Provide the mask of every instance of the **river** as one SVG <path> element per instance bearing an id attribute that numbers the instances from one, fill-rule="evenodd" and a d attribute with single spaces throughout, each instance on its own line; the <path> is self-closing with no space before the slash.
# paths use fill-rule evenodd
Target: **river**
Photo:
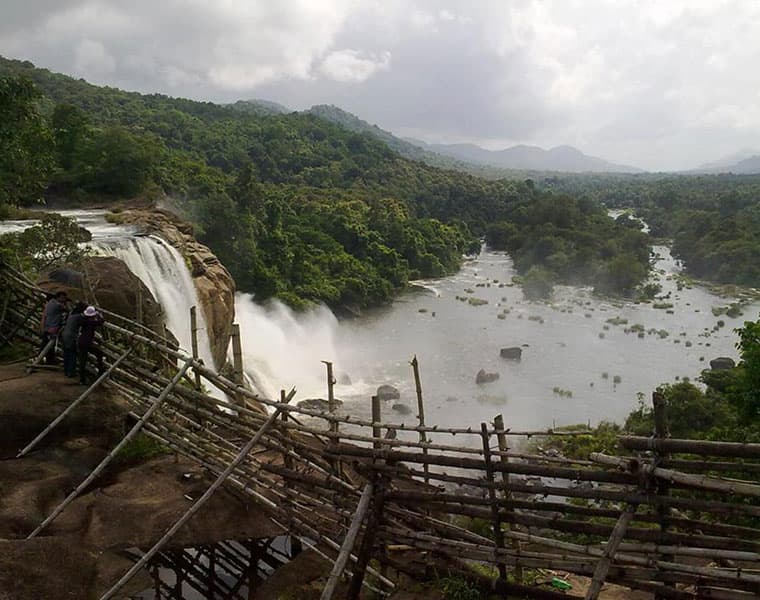
<path id="1" fill-rule="evenodd" d="M 694 380 L 715 356 L 737 356 L 735 329 L 745 320 L 758 318 L 760 303 L 745 304 L 741 317 L 714 316 L 712 308 L 727 306 L 733 299 L 719 297 L 700 285 L 679 287 L 677 276 L 680 268 L 665 246 L 656 246 L 654 276 L 662 286 L 661 303 L 672 303 L 672 308 L 597 298 L 586 288 L 559 286 L 551 303 L 524 301 L 520 287 L 510 284 L 515 271 L 509 255 L 485 250 L 476 258 L 467 260 L 458 274 L 438 280 L 417 282 L 388 306 L 367 311 L 361 317 L 339 321 L 324 307 L 298 315 L 276 302 L 258 306 L 249 295 L 237 294 L 236 315 L 241 326 L 246 370 L 263 392 L 272 397 L 282 388 L 297 387 L 297 398 L 326 397 L 325 367 L 320 361 L 333 361 L 337 377 L 336 396 L 345 402 L 341 411 L 368 417 L 371 397 L 380 384 L 392 384 L 400 390 L 402 400 L 384 405 L 384 417 L 389 421 L 413 423 L 416 412 L 415 387 L 409 362 L 416 353 L 420 366 L 427 422 L 444 426 L 476 426 L 502 412 L 509 428 L 528 429 L 611 420 L 619 422 L 660 384 L 687 377 Z M 83 224 L 94 230 L 100 246 L 121 247 L 112 238 L 131 236 L 132 231 L 107 224 L 98 213 L 74 213 Z M 500 358 L 500 348 L 520 345 L 523 351 L 520 362 Z M 498 381 L 479 385 L 474 382 L 479 369 L 500 374 Z M 391 406 L 398 403 L 413 409 L 405 415 Z M 5 222 L 0 231 L 21 225 Z"/>

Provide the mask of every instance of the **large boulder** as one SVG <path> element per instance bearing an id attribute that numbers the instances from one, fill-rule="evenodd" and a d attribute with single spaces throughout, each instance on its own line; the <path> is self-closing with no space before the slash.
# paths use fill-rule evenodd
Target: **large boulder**
<path id="1" fill-rule="evenodd" d="M 500 375 L 496 372 L 486 372 L 483 368 L 476 374 L 476 384 L 484 384 L 493 382 L 499 379 Z"/>
<path id="2" fill-rule="evenodd" d="M 522 353 L 522 347 L 508 347 L 500 349 L 500 357 L 511 360 L 520 360 Z"/>
<path id="3" fill-rule="evenodd" d="M 182 220 L 171 212 L 159 209 L 134 209 L 114 213 L 109 217 L 113 222 L 135 225 L 143 231 L 160 237 L 179 251 L 188 263 L 201 306 L 205 317 L 211 349 L 216 367 L 220 368 L 225 361 L 234 319 L 235 284 L 231 275 L 209 248 L 199 242 L 194 238 L 192 225 Z"/>
<path id="4" fill-rule="evenodd" d="M 377 388 L 376 395 L 379 399 L 384 401 L 391 400 L 395 400 L 400 399 L 400 393 L 398 389 L 390 385 L 385 384 L 381 385 Z"/>
<path id="5" fill-rule="evenodd" d="M 402 415 L 407 415 L 412 414 L 412 409 L 405 404 L 401 403 L 394 403 L 391 408 L 395 411 Z"/>
<path id="6" fill-rule="evenodd" d="M 85 259 L 78 268 L 56 268 L 43 273 L 36 283 L 43 290 L 53 293 L 60 291 L 66 292 L 71 301 L 82 301 L 88 304 L 95 304 L 106 310 L 136 321 L 140 314 L 144 325 L 159 334 L 163 334 L 163 310 L 144 283 L 133 273 L 122 260 L 114 257 L 93 257 Z"/>
<path id="7" fill-rule="evenodd" d="M 712 370 L 726 370 L 734 368 L 736 365 L 735 361 L 729 357 L 718 357 L 710 361 L 710 366 Z"/>
<path id="8" fill-rule="evenodd" d="M 325 412 L 329 411 L 329 404 L 328 400 L 320 398 L 309 398 L 298 402 L 297 406 L 306 410 L 320 411 Z M 343 402 L 337 398 L 333 400 L 337 406 L 341 406 Z"/>

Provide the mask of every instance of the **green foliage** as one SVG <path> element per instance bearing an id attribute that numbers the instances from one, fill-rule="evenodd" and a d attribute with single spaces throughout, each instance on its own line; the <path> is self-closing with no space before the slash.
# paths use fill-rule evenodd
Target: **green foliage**
<path id="1" fill-rule="evenodd" d="M 48 176 L 53 166 L 51 147 L 51 137 L 46 123 L 38 109 L 38 101 L 41 95 L 29 79 L 24 77 L 0 76 L 0 204 L 10 204 L 15 206 L 20 204 L 39 201 L 48 182 Z"/>
<path id="2" fill-rule="evenodd" d="M 446 600 L 480 600 L 482 596 L 480 592 L 476 586 L 462 577 L 456 576 L 450 576 L 439 580 L 440 589 Z"/>
<path id="3" fill-rule="evenodd" d="M 760 321 L 757 322 L 745 322 L 744 327 L 735 330 L 739 337 L 737 345 L 741 355 L 741 361 L 736 370 L 736 383 L 728 388 L 729 396 L 734 402 L 743 417 L 754 422 L 760 421 Z"/>
<path id="4" fill-rule="evenodd" d="M 344 118 L 330 107 L 314 111 L 330 120 L 310 113 L 291 113 L 255 102 L 229 106 L 101 88 L 21 62 L 0 58 L 0 73 L 31 78 L 49 103 L 57 167 L 49 182 L 52 194 L 78 200 L 102 196 L 125 197 L 162 192 L 171 196 L 198 227 L 198 234 L 231 270 L 240 290 L 254 293 L 259 300 L 275 296 L 299 307 L 318 300 L 334 307 L 371 305 L 388 300 L 411 279 L 443 276 L 459 269 L 462 254 L 479 251 L 478 236 L 487 235 L 490 243 L 509 249 L 521 274 L 536 266 L 549 270 L 553 281 L 594 284 L 601 275 L 610 291 L 620 291 L 647 269 L 646 237 L 625 225 L 613 222 L 598 203 L 540 191 L 533 181 L 491 181 L 401 158 L 384 142 L 395 143 L 367 124 Z"/>
<path id="5" fill-rule="evenodd" d="M 116 456 L 113 464 L 120 465 L 141 463 L 156 457 L 169 452 L 168 449 L 157 441 L 141 433 L 139 433 L 124 446 Z"/>
<path id="6" fill-rule="evenodd" d="M 550 298 L 553 292 L 553 276 L 551 272 L 539 266 L 532 266 L 522 279 L 522 286 L 524 297 L 531 300 L 546 299 Z"/>
<path id="7" fill-rule="evenodd" d="M 43 213 L 39 223 L 20 232 L 8 233 L 0 236 L 0 255 L 30 274 L 38 273 L 51 265 L 64 264 L 77 264 L 87 255 L 88 249 L 79 244 L 90 240 L 90 234 L 78 226 L 74 219 L 54 213 Z"/>

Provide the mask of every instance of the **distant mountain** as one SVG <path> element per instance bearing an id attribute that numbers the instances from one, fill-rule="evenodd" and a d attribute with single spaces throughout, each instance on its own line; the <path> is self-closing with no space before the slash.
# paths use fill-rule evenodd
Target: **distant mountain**
<path id="1" fill-rule="evenodd" d="M 586 155 L 576 148 L 566 145 L 559 146 L 546 150 L 536 146 L 519 145 L 496 151 L 488 150 L 473 144 L 427 144 L 415 140 L 417 144 L 422 144 L 425 149 L 468 162 L 508 169 L 531 171 L 595 172 L 639 173 L 644 171 L 635 167 L 612 163 L 602 159 Z"/>
<path id="2" fill-rule="evenodd" d="M 709 174 L 716 173 L 755 174 L 760 174 L 760 151 L 749 149 L 744 149 L 718 160 L 701 165 L 691 172 L 705 173 Z"/>
<path id="3" fill-rule="evenodd" d="M 233 109 L 250 114 L 262 116 L 268 115 L 283 114 L 294 112 L 290 109 L 278 103 L 272 101 L 257 99 L 241 100 L 227 106 Z"/>
<path id="4" fill-rule="evenodd" d="M 409 159 L 424 162 L 432 166 L 469 171 L 475 165 L 468 165 L 457 159 L 424 149 L 418 144 L 412 143 L 396 136 L 389 132 L 369 123 L 350 113 L 334 105 L 317 105 L 310 107 L 306 112 L 339 125 L 344 128 L 359 133 L 366 133 L 384 142 L 393 150 L 402 156 Z"/>

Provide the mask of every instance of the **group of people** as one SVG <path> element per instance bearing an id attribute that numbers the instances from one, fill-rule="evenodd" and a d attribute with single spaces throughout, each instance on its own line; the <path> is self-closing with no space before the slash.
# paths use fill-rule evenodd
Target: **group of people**
<path id="1" fill-rule="evenodd" d="M 62 343 L 64 375 L 73 379 L 78 375 L 80 384 L 87 385 L 87 361 L 90 354 L 96 357 L 99 374 L 103 372 L 103 353 L 94 346 L 95 331 L 103 324 L 104 319 L 97 309 L 82 302 L 70 303 L 66 292 L 58 292 L 48 299 L 43 312 L 40 324 L 40 330 L 42 338 L 41 350 L 47 349 L 45 359 L 47 364 L 54 364 L 57 343 Z"/>

